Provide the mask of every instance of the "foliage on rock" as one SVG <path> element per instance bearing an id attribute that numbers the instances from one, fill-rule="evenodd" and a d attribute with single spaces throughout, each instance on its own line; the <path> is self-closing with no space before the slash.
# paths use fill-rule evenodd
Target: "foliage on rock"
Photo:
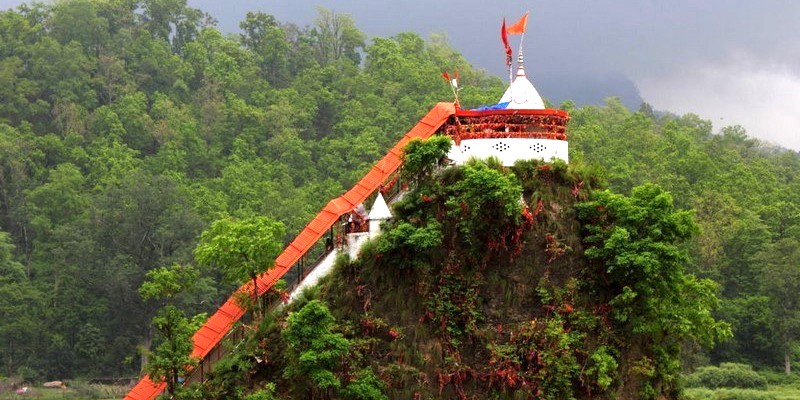
<path id="1" fill-rule="evenodd" d="M 474 160 L 462 166 L 442 168 L 438 157 L 427 157 L 430 168 L 395 208 L 396 218 L 376 242 L 363 248 L 360 260 L 346 262 L 320 295 L 330 300 L 342 323 L 364 321 L 363 314 L 379 316 L 408 334 L 371 342 L 369 358 L 383 366 L 389 397 L 422 396 L 465 398 L 480 397 L 512 398 L 521 396 L 552 399 L 672 396 L 677 389 L 678 344 L 688 338 L 711 341 L 726 338 L 729 328 L 710 317 L 717 304 L 713 285 L 684 271 L 687 258 L 680 244 L 697 231 L 688 212 L 675 210 L 668 193 L 653 185 L 636 189 L 630 198 L 597 189 L 603 184 L 585 168 L 558 163 L 522 162 L 510 170 L 495 162 Z M 429 150 L 421 143 L 407 149 L 407 158 L 418 149 Z M 411 370 L 423 378 L 409 381 Z"/>

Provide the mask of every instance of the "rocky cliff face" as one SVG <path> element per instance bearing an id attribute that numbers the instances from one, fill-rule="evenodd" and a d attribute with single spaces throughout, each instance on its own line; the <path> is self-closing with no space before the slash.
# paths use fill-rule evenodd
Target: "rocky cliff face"
<path id="1" fill-rule="evenodd" d="M 523 162 L 506 169 L 491 160 L 443 169 L 422 168 L 404 172 L 415 188 L 394 208 L 395 216 L 379 239 L 365 247 L 357 260 L 341 259 L 334 273 L 313 293 L 292 306 L 294 311 L 261 324 L 260 344 L 250 351 L 263 361 L 251 381 L 277 383 L 276 395 L 289 397 L 426 399 L 545 398 L 676 398 L 679 346 L 684 340 L 712 340 L 725 335 L 725 327 L 712 320 L 708 311 L 716 305 L 711 285 L 683 272 L 684 255 L 677 245 L 695 229 L 687 212 L 673 210 L 670 195 L 653 185 L 636 190 L 630 198 L 599 190 L 595 175 L 558 163 Z"/>

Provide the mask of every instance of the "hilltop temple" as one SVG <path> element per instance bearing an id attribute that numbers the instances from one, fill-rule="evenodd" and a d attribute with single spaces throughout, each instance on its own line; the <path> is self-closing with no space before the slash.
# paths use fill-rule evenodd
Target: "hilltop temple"
<path id="1" fill-rule="evenodd" d="M 506 166 L 512 166 L 517 160 L 540 159 L 545 161 L 560 160 L 568 163 L 568 144 L 565 132 L 569 117 L 566 111 L 545 108 L 544 102 L 536 89 L 527 77 L 525 72 L 523 54 L 520 48 L 517 74 L 497 104 L 472 110 L 457 109 L 455 114 L 443 129 L 455 141 L 448 157 L 458 165 L 472 158 L 481 158 L 496 157 Z"/>
<path id="2" fill-rule="evenodd" d="M 322 277 L 330 273 L 340 252 L 356 258 L 362 245 L 380 234 L 381 223 L 392 218 L 389 205 L 404 195 L 402 185 L 398 185 L 398 170 L 403 162 L 403 149 L 412 140 L 424 140 L 438 134 L 447 135 L 454 142 L 447 157 L 456 164 L 462 164 L 470 159 L 496 157 L 505 166 L 511 166 L 519 160 L 538 159 L 546 161 L 561 160 L 568 163 L 568 145 L 565 131 L 569 116 L 565 111 L 546 108 L 540 95 L 526 75 L 520 43 L 516 75 L 498 103 L 472 110 L 460 109 L 457 98 L 457 81 L 451 81 L 457 102 L 438 103 L 347 192 L 329 202 L 304 228 L 264 272 L 252 281 L 245 282 L 200 328 L 193 336 L 191 357 L 199 360 L 196 366 L 187 366 L 184 383 L 205 382 L 226 350 L 222 344 L 225 339 L 238 341 L 236 324 L 247 313 L 247 307 L 239 302 L 242 294 L 267 297 L 278 281 L 285 279 L 287 297 L 280 301 L 290 301 L 307 288 L 316 285 Z M 166 382 L 145 376 L 126 395 L 125 400 L 151 400 L 157 398 L 166 388 Z M 507 54 L 507 66 L 511 67 L 511 52 L 505 34 L 524 34 L 527 15 L 507 30 L 504 23 L 502 30 Z M 336 228 L 357 210 L 363 210 L 367 224 L 358 224 L 364 229 L 346 230 Z M 344 233 L 339 245 L 332 246 L 336 230 Z M 369 199 L 375 199 L 368 214 L 362 205 Z M 275 309 L 281 306 L 272 299 L 268 307 Z M 325 249 L 322 255 L 314 255 L 314 249 Z"/>

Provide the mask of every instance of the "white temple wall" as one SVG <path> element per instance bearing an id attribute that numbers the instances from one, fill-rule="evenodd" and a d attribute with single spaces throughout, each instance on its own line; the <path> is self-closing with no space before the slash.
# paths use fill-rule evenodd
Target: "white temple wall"
<path id="1" fill-rule="evenodd" d="M 356 259 L 361 248 L 371 237 L 370 232 L 358 232 L 356 233 L 351 233 L 346 235 L 347 241 L 347 246 L 348 254 L 351 259 Z"/>
<path id="2" fill-rule="evenodd" d="M 563 140 L 519 138 L 485 138 L 477 139 L 462 140 L 459 146 L 453 144 L 447 157 L 457 164 L 462 164 L 472 157 L 483 159 L 493 156 L 498 158 L 504 166 L 513 166 L 517 160 L 540 159 L 547 161 L 558 159 L 568 163 L 568 142 Z"/>

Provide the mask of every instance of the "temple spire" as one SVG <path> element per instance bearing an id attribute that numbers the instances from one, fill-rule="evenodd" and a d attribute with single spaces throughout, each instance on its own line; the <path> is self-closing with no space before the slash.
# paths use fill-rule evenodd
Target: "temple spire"
<path id="1" fill-rule="evenodd" d="M 524 59 L 522 43 L 523 42 L 521 39 L 519 49 L 517 62 L 518 64 L 518 68 L 516 76 L 518 77 L 522 76 L 526 76 L 524 69 Z M 524 40 L 524 35 L 523 38 Z"/>
<path id="2" fill-rule="evenodd" d="M 520 74 L 524 75 L 524 57 L 523 53 L 524 35 L 524 30 L 521 35 L 518 54 L 518 77 Z"/>
<path id="3" fill-rule="evenodd" d="M 528 79 L 524 67 L 524 54 L 523 50 L 524 38 L 524 30 L 519 44 L 518 59 L 518 69 L 515 77 L 504 94 L 499 103 L 507 103 L 506 109 L 545 109 L 543 100 L 533 85 Z"/>

